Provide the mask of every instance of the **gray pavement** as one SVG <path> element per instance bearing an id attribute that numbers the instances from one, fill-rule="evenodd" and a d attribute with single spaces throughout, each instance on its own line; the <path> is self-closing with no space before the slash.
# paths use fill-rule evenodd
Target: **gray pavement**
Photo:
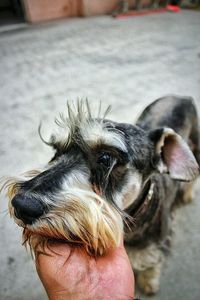
<path id="1" fill-rule="evenodd" d="M 0 142 L 0 176 L 7 175 L 16 175 L 47 162 L 52 155 L 51 150 L 40 141 L 37 132 L 39 121 L 43 121 L 43 129 L 45 136 L 49 136 L 53 127 L 53 118 L 60 112 L 64 111 L 66 106 L 66 100 L 87 97 L 95 109 L 100 99 L 105 107 L 110 103 L 114 107 L 111 115 L 115 120 L 132 122 L 145 105 L 158 97 L 171 93 L 193 96 L 200 110 L 200 13 L 189 11 L 184 11 L 179 14 L 162 14 L 131 18 L 124 20 L 115 20 L 109 17 L 102 17 L 86 19 L 77 19 L 55 22 L 32 26 L 20 26 L 11 30 L 1 28 L 0 33 Z M 182 208 L 178 213 L 172 253 L 165 266 L 161 282 L 161 291 L 151 300 L 200 300 L 200 294 L 200 202 L 199 198 L 200 184 L 197 184 L 193 203 Z M 9 218 L 7 211 L 7 199 L 1 194 L 0 205 L 0 300 L 43 300 L 47 298 L 35 271 L 34 264 L 30 256 L 21 245 L 21 231 Z"/>

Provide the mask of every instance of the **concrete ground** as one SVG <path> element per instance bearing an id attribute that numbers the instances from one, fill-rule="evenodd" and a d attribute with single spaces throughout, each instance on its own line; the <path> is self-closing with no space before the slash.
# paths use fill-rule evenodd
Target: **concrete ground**
<path id="1" fill-rule="evenodd" d="M 86 19 L 76 19 L 50 23 L 34 26 L 20 26 L 11 30 L 1 27 L 0 32 L 0 118 L 1 122 L 0 139 L 0 175 L 16 175 L 46 162 L 52 155 L 51 150 L 40 141 L 37 132 L 39 121 L 43 120 L 43 129 L 45 136 L 49 135 L 53 126 L 53 119 L 59 112 L 65 111 L 66 100 L 84 97 L 88 97 L 94 108 L 98 105 L 98 100 L 102 101 L 104 107 L 111 103 L 113 107 L 112 117 L 117 120 L 124 121 L 132 121 L 145 105 L 158 97 L 171 93 L 193 96 L 200 110 L 200 14 L 192 11 L 183 11 L 178 14 L 162 14 L 131 18 L 123 20 L 116 20 L 109 17 L 102 17 Z M 200 202 L 198 198 L 200 191 L 200 184 L 197 184 L 193 203 L 181 209 L 178 214 L 173 251 L 165 266 L 161 282 L 161 291 L 151 300 L 200 300 L 200 237 L 199 233 L 200 223 Z M 21 245 L 21 231 L 9 218 L 7 211 L 7 199 L 1 194 L 0 209 L 0 300 L 43 300 L 47 298 L 35 271 L 34 264 L 30 256 Z M 148 299 L 143 295 L 141 299 Z"/>

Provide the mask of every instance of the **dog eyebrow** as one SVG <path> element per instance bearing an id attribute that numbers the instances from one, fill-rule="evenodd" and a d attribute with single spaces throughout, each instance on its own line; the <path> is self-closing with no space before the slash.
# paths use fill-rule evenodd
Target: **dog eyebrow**
<path id="1" fill-rule="evenodd" d="M 94 122 L 92 123 L 87 123 L 81 128 L 80 129 L 80 133 L 84 141 L 89 147 L 93 148 L 96 146 L 103 144 L 109 146 L 114 147 L 124 152 L 127 152 L 127 148 L 125 143 L 124 138 L 115 128 L 107 128 L 104 123 L 98 122 Z"/>

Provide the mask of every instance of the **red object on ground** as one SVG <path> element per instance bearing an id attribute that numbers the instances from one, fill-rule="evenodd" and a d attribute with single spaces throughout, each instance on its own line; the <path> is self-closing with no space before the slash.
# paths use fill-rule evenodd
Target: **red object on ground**
<path id="1" fill-rule="evenodd" d="M 140 16 L 154 14 L 169 12 L 169 11 L 172 12 L 178 13 L 180 11 L 180 7 L 178 6 L 171 5 L 167 5 L 167 7 L 165 8 L 155 9 L 151 9 L 147 10 L 147 9 L 139 11 L 133 10 L 129 12 L 121 14 L 115 16 L 115 18 L 119 19 L 129 17 L 136 16 Z"/>
<path id="2" fill-rule="evenodd" d="M 169 11 L 177 13 L 180 11 L 180 7 L 179 6 L 171 5 L 167 5 L 166 9 L 168 10 L 166 11 Z"/>

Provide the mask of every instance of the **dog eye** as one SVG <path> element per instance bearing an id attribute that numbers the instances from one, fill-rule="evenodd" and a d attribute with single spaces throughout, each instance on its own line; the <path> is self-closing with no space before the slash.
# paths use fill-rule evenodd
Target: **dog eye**
<path id="1" fill-rule="evenodd" d="M 111 155 L 109 153 L 105 152 L 103 152 L 103 154 L 102 152 L 98 158 L 97 163 L 98 163 L 107 167 L 110 167 L 112 163 L 113 159 Z"/>

